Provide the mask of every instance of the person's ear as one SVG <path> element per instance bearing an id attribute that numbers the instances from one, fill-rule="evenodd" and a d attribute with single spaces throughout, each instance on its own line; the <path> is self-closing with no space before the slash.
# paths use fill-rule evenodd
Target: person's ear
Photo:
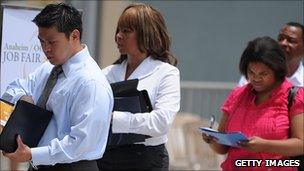
<path id="1" fill-rule="evenodd" d="M 76 41 L 80 40 L 80 34 L 79 30 L 75 29 L 71 32 L 70 37 L 70 39 L 74 40 L 72 41 Z"/>

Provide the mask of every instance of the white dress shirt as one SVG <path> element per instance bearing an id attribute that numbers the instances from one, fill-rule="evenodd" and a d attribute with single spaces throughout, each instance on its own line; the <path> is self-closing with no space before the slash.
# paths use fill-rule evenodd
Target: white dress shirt
<path id="1" fill-rule="evenodd" d="M 136 133 L 153 136 L 149 138 L 141 144 L 148 146 L 153 146 L 162 144 L 167 142 L 167 134 L 176 114 L 179 110 L 180 106 L 180 77 L 179 70 L 175 67 L 167 63 L 148 57 L 141 63 L 129 77 L 128 80 L 137 78 L 139 79 L 138 90 L 147 90 L 153 109 L 150 113 L 136 113 L 113 111 L 112 129 L 113 133 Z M 109 66 L 102 70 L 110 83 L 124 81 L 127 67 L 127 62 L 125 61 L 122 63 Z"/>
<path id="2" fill-rule="evenodd" d="M 34 165 L 53 165 L 57 163 L 69 163 L 81 160 L 92 160 L 101 158 L 105 150 L 113 105 L 113 95 L 109 84 L 99 67 L 90 55 L 87 46 L 62 65 L 63 73 L 59 75 L 57 83 L 53 89 L 46 104 L 46 109 L 52 111 L 54 114 L 37 148 L 31 148 L 32 156 L 32 161 Z M 10 84 L 6 92 L 4 93 L 3 98 L 14 103 L 23 95 L 27 95 L 32 97 L 36 104 L 44 88 L 51 71 L 54 66 L 47 61 L 26 79 L 18 79 Z"/>
<path id="3" fill-rule="evenodd" d="M 294 86 L 303 87 L 304 87 L 304 70 L 302 62 L 301 62 L 298 68 L 294 74 L 290 77 L 288 77 L 288 79 Z M 239 81 L 238 86 L 242 86 L 248 83 L 247 78 L 246 80 L 245 76 L 242 76 Z"/>

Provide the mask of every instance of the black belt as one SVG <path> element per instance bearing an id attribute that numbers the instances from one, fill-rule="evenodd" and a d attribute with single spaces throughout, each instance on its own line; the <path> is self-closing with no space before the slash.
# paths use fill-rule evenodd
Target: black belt
<path id="1" fill-rule="evenodd" d="M 150 149 L 161 148 L 165 146 L 165 144 L 162 144 L 154 146 L 147 146 L 143 144 L 127 144 L 129 145 L 114 146 L 112 147 L 114 148 L 118 148 L 116 147 L 123 148 L 149 148 Z M 110 147 L 109 149 L 111 149 Z"/>
<path id="2" fill-rule="evenodd" d="M 39 165 L 35 167 L 37 167 L 37 169 L 44 169 L 52 167 L 52 165 Z"/>
<path id="3" fill-rule="evenodd" d="M 95 165 L 97 169 L 98 170 L 96 161 L 94 160 L 81 160 L 83 161 L 79 161 L 71 163 L 60 163 L 53 165 L 38 165 L 36 166 L 38 170 L 42 170 L 47 169 L 56 170 L 60 169 L 65 170 L 71 170 L 68 168 L 76 167 L 80 167 L 82 166 L 86 168 L 86 167 L 90 168 L 94 168 Z M 30 171 L 34 171 L 35 170 L 31 165 L 29 169 Z"/>

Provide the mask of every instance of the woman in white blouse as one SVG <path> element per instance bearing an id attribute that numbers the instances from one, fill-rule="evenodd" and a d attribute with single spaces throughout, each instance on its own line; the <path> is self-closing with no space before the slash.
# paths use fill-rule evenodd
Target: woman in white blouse
<path id="1" fill-rule="evenodd" d="M 151 101 L 153 110 L 148 113 L 136 113 L 113 111 L 112 120 L 112 133 L 133 133 L 147 135 L 151 136 L 151 138 L 146 139 L 145 142 L 108 149 L 99 163 L 100 170 L 168 170 L 169 160 L 168 154 L 164 144 L 167 142 L 169 129 L 180 106 L 180 78 L 179 71 L 175 66 L 177 62 L 176 58 L 171 54 L 169 49 L 171 44 L 165 22 L 161 14 L 149 5 L 141 4 L 130 4 L 123 12 L 119 19 L 115 39 L 118 49 L 121 54 L 119 59 L 113 65 L 109 66 L 102 70 L 110 83 L 133 79 L 139 79 L 138 90 L 147 90 Z"/>

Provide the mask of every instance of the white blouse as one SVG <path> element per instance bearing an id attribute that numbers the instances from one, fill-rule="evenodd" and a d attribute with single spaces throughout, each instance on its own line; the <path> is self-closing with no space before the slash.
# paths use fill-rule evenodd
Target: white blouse
<path id="1" fill-rule="evenodd" d="M 127 79 L 139 79 L 138 90 L 147 90 L 150 98 L 153 110 L 149 113 L 135 113 L 115 111 L 113 113 L 112 129 L 113 133 L 136 133 L 153 136 L 142 143 L 147 146 L 154 146 L 166 143 L 168 139 L 167 136 L 171 125 L 177 112 L 179 111 L 180 105 L 180 77 L 179 70 L 175 67 L 167 63 L 148 57 L 143 61 Z M 124 81 L 127 65 L 127 60 L 122 63 L 109 66 L 102 70 L 110 83 Z"/>

